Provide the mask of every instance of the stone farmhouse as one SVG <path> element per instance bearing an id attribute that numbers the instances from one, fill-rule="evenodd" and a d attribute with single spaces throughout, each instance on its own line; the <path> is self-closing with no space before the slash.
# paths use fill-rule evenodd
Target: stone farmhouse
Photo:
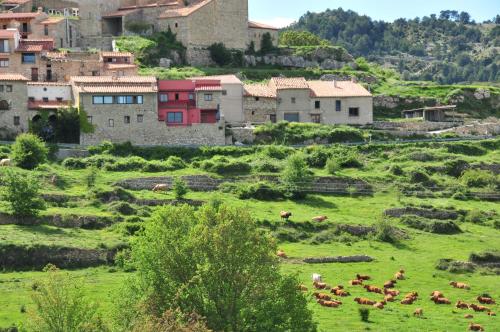
<path id="1" fill-rule="evenodd" d="M 303 78 L 272 78 L 268 84 L 255 84 L 245 85 L 244 104 L 244 114 L 246 122 L 257 123 L 284 121 L 295 122 L 306 122 L 328 124 L 338 124 L 365 125 L 373 122 L 373 97 L 363 86 L 353 81 L 307 81 Z"/>

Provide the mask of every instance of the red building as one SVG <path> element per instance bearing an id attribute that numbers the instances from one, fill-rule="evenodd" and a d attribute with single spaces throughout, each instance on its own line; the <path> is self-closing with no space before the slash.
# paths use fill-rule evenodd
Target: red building
<path id="1" fill-rule="evenodd" d="M 193 124 L 206 123 L 217 123 L 220 105 L 220 100 L 222 93 L 222 89 L 220 81 L 216 80 L 205 80 L 201 81 L 193 80 L 158 80 L 158 121 L 164 121 L 169 126 L 188 126 Z"/>

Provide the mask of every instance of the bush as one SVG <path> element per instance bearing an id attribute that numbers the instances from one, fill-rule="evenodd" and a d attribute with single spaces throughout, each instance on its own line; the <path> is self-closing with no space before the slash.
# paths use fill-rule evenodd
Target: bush
<path id="1" fill-rule="evenodd" d="M 258 159 L 256 162 L 252 163 L 252 167 L 254 172 L 265 173 L 279 173 L 282 168 L 282 167 L 279 163 L 272 160 L 266 159 Z"/>
<path id="2" fill-rule="evenodd" d="M 364 142 L 364 139 L 362 131 L 358 129 L 350 127 L 341 127 L 334 129 L 329 133 L 328 138 L 328 142 L 331 143 L 358 142 Z"/>
<path id="3" fill-rule="evenodd" d="M 104 167 L 107 164 L 114 164 L 118 159 L 110 155 L 109 155 L 103 154 L 105 155 L 94 155 L 83 160 L 88 168 L 90 166 L 100 168 Z"/>
<path id="4" fill-rule="evenodd" d="M 67 158 L 62 162 L 62 166 L 68 169 L 72 170 L 85 169 L 87 165 L 85 161 L 83 159 L 79 158 L 75 158 L 69 157 L 71 158 Z"/>
<path id="5" fill-rule="evenodd" d="M 240 185 L 237 190 L 238 197 L 241 199 L 249 199 L 253 198 L 259 200 L 276 200 L 283 199 L 285 195 L 282 189 L 277 185 L 264 182 L 260 182 L 251 184 Z"/>
<path id="6" fill-rule="evenodd" d="M 322 146 L 314 146 L 306 148 L 306 161 L 307 163 L 310 167 L 321 168 L 325 167 L 327 161 L 331 155 L 331 152 L 326 148 Z"/>
<path id="7" fill-rule="evenodd" d="M 174 180 L 172 189 L 175 197 L 178 200 L 180 200 L 184 198 L 188 191 L 188 188 L 185 182 L 180 178 L 176 177 Z"/>
<path id="8" fill-rule="evenodd" d="M 393 175 L 398 176 L 402 176 L 404 173 L 403 168 L 400 166 L 396 164 L 394 164 L 390 166 L 389 170 Z"/>
<path id="9" fill-rule="evenodd" d="M 37 167 L 38 165 L 47 161 L 48 150 L 45 144 L 41 139 L 36 136 L 32 134 L 27 133 L 17 136 L 16 140 L 12 147 L 12 158 L 15 163 L 20 167 L 26 169 L 31 170 Z"/>
<path id="10" fill-rule="evenodd" d="M 104 165 L 104 169 L 108 171 L 120 172 L 137 171 L 141 171 L 147 163 L 148 162 L 144 159 L 140 157 L 132 156 L 134 157 L 130 157 L 119 160 L 115 163 L 108 163 Z"/>
<path id="11" fill-rule="evenodd" d="M 251 167 L 249 163 L 235 160 L 230 160 L 224 157 L 214 157 L 214 158 L 204 161 L 200 163 L 200 168 L 206 171 L 222 175 L 233 174 L 243 174 L 251 172 Z"/>
<path id="12" fill-rule="evenodd" d="M 409 227 L 431 233 L 440 234 L 452 234 L 461 233 L 461 230 L 457 224 L 450 220 L 446 220 L 428 219 L 416 216 L 405 216 L 401 218 L 401 222 Z"/>
<path id="13" fill-rule="evenodd" d="M 423 184 L 430 183 L 431 181 L 430 176 L 423 170 L 412 170 L 409 175 L 410 177 L 410 182 L 413 183 L 418 183 Z"/>
<path id="14" fill-rule="evenodd" d="M 40 210 L 45 209 L 45 205 L 39 194 L 39 190 L 41 189 L 41 185 L 36 176 L 32 174 L 22 174 L 10 170 L 5 173 L 5 177 L 3 179 L 3 184 L 5 188 L 2 198 L 9 203 L 12 214 L 21 218 L 34 217 L 38 216 Z"/>
<path id="15" fill-rule="evenodd" d="M 369 322 L 369 317 L 370 313 L 369 309 L 365 308 L 359 308 L 358 310 L 360 317 L 361 321 L 365 322 Z"/>
<path id="16" fill-rule="evenodd" d="M 409 155 L 409 159 L 413 161 L 426 162 L 434 161 L 436 158 L 433 154 L 426 152 L 414 152 Z"/>
<path id="17" fill-rule="evenodd" d="M 98 170 L 96 167 L 92 166 L 89 170 L 85 177 L 87 188 L 90 189 L 94 188 L 98 177 Z"/>
<path id="18" fill-rule="evenodd" d="M 114 212 L 116 212 L 123 215 L 130 216 L 136 213 L 136 209 L 132 207 L 129 203 L 125 202 L 120 202 L 116 201 L 118 202 L 113 202 L 109 205 L 108 210 Z"/>
<path id="19" fill-rule="evenodd" d="M 164 172 L 169 171 L 169 167 L 165 162 L 159 161 L 150 161 L 143 167 L 142 171 L 151 173 L 160 172 Z"/>
<path id="20" fill-rule="evenodd" d="M 230 64 L 232 60 L 232 56 L 231 51 L 227 49 L 223 43 L 213 43 L 208 49 L 210 53 L 211 58 L 217 65 L 221 66 L 225 66 Z"/>
<path id="21" fill-rule="evenodd" d="M 291 198 L 298 199 L 306 197 L 306 190 L 308 190 L 311 183 L 313 179 L 312 173 L 309 169 L 302 154 L 294 154 L 287 159 L 286 165 L 281 175 L 280 179 L 285 191 L 286 195 Z"/>
<path id="22" fill-rule="evenodd" d="M 398 233 L 396 228 L 391 225 L 390 221 L 386 220 L 387 219 L 383 219 L 381 220 L 375 224 L 376 231 L 375 232 L 375 237 L 378 241 L 391 243 L 395 243 L 399 242 L 400 238 L 400 236 Z"/>
<path id="23" fill-rule="evenodd" d="M 325 167 L 328 174 L 334 175 L 340 168 L 337 161 L 333 159 L 328 159 L 328 160 Z"/>
<path id="24" fill-rule="evenodd" d="M 286 159 L 289 155 L 294 153 L 293 149 L 288 147 L 273 145 L 269 145 L 259 150 L 259 151 L 263 156 L 268 157 L 275 159 L 282 160 Z"/>
<path id="25" fill-rule="evenodd" d="M 486 251 L 488 252 L 476 253 L 471 253 L 469 257 L 469 261 L 470 261 L 477 264 L 499 264 L 500 262 L 500 251 Z"/>
<path id="26" fill-rule="evenodd" d="M 470 156 L 481 156 L 486 154 L 487 152 L 486 150 L 480 147 L 475 145 L 472 143 L 454 143 L 452 144 L 447 146 L 448 151 L 449 153 L 460 154 Z"/>
<path id="27" fill-rule="evenodd" d="M 489 171 L 473 169 L 469 169 L 464 172 L 460 178 L 463 184 L 469 187 L 483 188 L 491 185 L 495 185 L 497 181 L 496 177 Z"/>
<path id="28" fill-rule="evenodd" d="M 445 169 L 445 173 L 450 176 L 456 177 L 456 178 L 460 177 L 463 172 L 470 167 L 469 163 L 466 161 L 459 159 L 455 159 L 457 160 L 452 160 L 444 162 Z"/>

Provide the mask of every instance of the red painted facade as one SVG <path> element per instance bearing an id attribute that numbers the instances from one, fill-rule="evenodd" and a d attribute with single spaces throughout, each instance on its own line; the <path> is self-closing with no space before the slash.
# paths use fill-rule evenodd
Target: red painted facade
<path id="1" fill-rule="evenodd" d="M 217 123 L 217 109 L 202 109 L 198 107 L 196 103 L 197 97 L 197 89 L 201 86 L 209 86 L 215 89 L 221 89 L 220 81 L 207 81 L 199 82 L 191 80 L 158 80 L 158 120 L 165 122 L 169 126 L 188 126 L 193 124 L 206 123 Z"/>

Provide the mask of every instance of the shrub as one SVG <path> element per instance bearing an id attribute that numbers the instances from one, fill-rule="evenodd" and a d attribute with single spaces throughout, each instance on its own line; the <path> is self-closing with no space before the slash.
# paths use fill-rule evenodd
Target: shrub
<path id="1" fill-rule="evenodd" d="M 200 168 L 206 171 L 223 175 L 228 174 L 242 174 L 247 173 L 251 171 L 251 167 L 249 163 L 236 160 L 230 160 L 224 157 L 215 157 L 211 159 L 204 161 L 200 163 Z"/>
<path id="2" fill-rule="evenodd" d="M 409 155 L 409 159 L 413 161 L 426 162 L 434 161 L 436 158 L 433 154 L 426 152 L 414 152 Z"/>
<path id="3" fill-rule="evenodd" d="M 92 166 L 89 170 L 85 177 L 87 188 L 89 189 L 94 188 L 98 177 L 98 170 L 96 167 Z"/>
<path id="4" fill-rule="evenodd" d="M 363 142 L 364 140 L 363 134 L 361 130 L 354 128 L 345 126 L 347 127 L 341 127 L 333 129 L 328 135 L 328 142 L 331 143 L 358 142 Z"/>
<path id="5" fill-rule="evenodd" d="M 488 252 L 476 253 L 471 253 L 469 257 L 469 261 L 479 264 L 486 264 L 490 263 L 499 264 L 500 262 L 500 251 L 486 251 Z"/>
<path id="6" fill-rule="evenodd" d="M 465 222 L 469 222 L 477 224 L 483 224 L 486 220 L 485 221 L 486 217 L 480 210 L 475 209 L 468 212 L 464 219 Z"/>
<path id="7" fill-rule="evenodd" d="M 374 235 L 377 240 L 382 242 L 395 243 L 399 242 L 400 238 L 400 236 L 397 231 L 395 227 L 391 225 L 390 221 L 385 219 L 383 219 L 378 222 L 375 225 L 376 230 Z"/>
<path id="8" fill-rule="evenodd" d="M 273 237 L 277 239 L 282 242 L 287 242 L 296 243 L 306 239 L 309 237 L 307 233 L 303 231 L 290 227 L 280 227 L 272 233 Z"/>
<path id="9" fill-rule="evenodd" d="M 185 181 L 180 178 L 176 177 L 174 180 L 172 189 L 175 197 L 178 200 L 180 200 L 184 198 L 188 191 L 188 188 L 185 182 Z"/>
<path id="10" fill-rule="evenodd" d="M 186 168 L 187 165 L 186 164 L 180 157 L 174 156 L 170 156 L 166 161 L 167 165 L 169 166 L 170 170 L 176 170 Z"/>
<path id="11" fill-rule="evenodd" d="M 463 184 L 469 187 L 475 187 L 479 188 L 486 187 L 490 185 L 494 185 L 497 181 L 495 176 L 489 171 L 473 169 L 469 169 L 464 172 L 460 178 Z"/>
<path id="12" fill-rule="evenodd" d="M 389 171 L 394 175 L 398 176 L 402 176 L 404 173 L 403 168 L 400 166 L 396 164 L 394 164 L 390 166 Z"/>
<path id="13" fill-rule="evenodd" d="M 328 160 L 325 167 L 328 174 L 334 175 L 340 168 L 340 167 L 337 161 L 333 159 L 328 159 Z"/>
<path id="14" fill-rule="evenodd" d="M 170 168 L 165 162 L 159 161 L 153 160 L 155 161 L 150 161 L 141 169 L 145 172 L 149 172 L 151 173 L 158 172 L 165 172 L 169 170 L 170 170 Z"/>
<path id="15" fill-rule="evenodd" d="M 114 156 L 103 154 L 105 155 L 95 155 L 84 159 L 84 163 L 85 162 L 87 166 L 93 166 L 99 168 L 101 168 L 105 166 L 103 165 L 109 164 L 113 164 L 117 162 L 117 158 L 113 157 Z"/>
<path id="16" fill-rule="evenodd" d="M 121 172 L 135 171 L 139 171 L 143 169 L 147 162 L 146 160 L 140 157 L 132 156 L 134 157 L 130 157 L 119 160 L 115 163 L 111 164 L 109 163 L 105 164 L 104 169 L 108 171 Z"/>
<path id="17" fill-rule="evenodd" d="M 270 145 L 260 149 L 260 153 L 264 156 L 280 160 L 282 160 L 286 159 L 289 155 L 294 153 L 294 151 L 292 148 L 281 146 L 274 145 Z"/>
<path id="18" fill-rule="evenodd" d="M 3 184 L 5 188 L 3 195 L 3 199 L 9 203 L 12 214 L 21 218 L 34 217 L 38 216 L 40 210 L 45 209 L 45 205 L 39 194 L 39 190 L 41 189 L 41 185 L 36 176 L 32 174 L 22 174 L 10 170 L 5 173 L 5 177 L 3 179 Z"/>
<path id="19" fill-rule="evenodd" d="M 48 150 L 45 144 L 41 139 L 36 136 L 32 134 L 27 133 L 17 136 L 16 140 L 12 147 L 12 158 L 15 163 L 20 167 L 26 169 L 31 170 L 37 167 L 38 165 L 47 161 Z"/>
<path id="20" fill-rule="evenodd" d="M 225 45 L 222 43 L 213 43 L 208 49 L 210 53 L 211 58 L 217 65 L 222 66 L 228 65 L 230 64 L 232 60 L 232 56 L 231 51 L 227 49 Z"/>
<path id="21" fill-rule="evenodd" d="M 369 317 L 370 313 L 369 309 L 365 308 L 359 308 L 358 310 L 360 317 L 361 321 L 365 322 L 369 322 Z"/>
<path id="22" fill-rule="evenodd" d="M 248 199 L 252 198 L 260 200 L 276 200 L 283 199 L 285 195 L 283 191 L 279 186 L 265 182 L 260 182 L 251 184 L 240 185 L 237 191 L 239 199 Z"/>
<path id="23" fill-rule="evenodd" d="M 281 175 L 280 179 L 285 191 L 287 197 L 298 199 L 306 197 L 306 191 L 309 187 L 313 179 L 312 173 L 309 169 L 302 154 L 294 154 L 287 159 L 286 165 Z"/>
<path id="24" fill-rule="evenodd" d="M 457 160 L 451 160 L 447 161 L 444 163 L 445 169 L 445 173 L 450 176 L 456 177 L 456 178 L 460 177 L 463 172 L 470 167 L 469 163 L 466 161 L 459 159 L 455 159 Z"/>
<path id="25" fill-rule="evenodd" d="M 326 163 L 328 159 L 331 155 L 331 153 L 329 150 L 322 146 L 314 146 L 306 148 L 306 160 L 307 164 L 311 167 L 321 168 L 325 167 Z"/>
<path id="26" fill-rule="evenodd" d="M 363 164 L 360 160 L 360 155 L 354 152 L 350 152 L 342 156 L 339 156 L 337 160 L 339 167 L 344 168 L 362 168 Z"/>
<path id="27" fill-rule="evenodd" d="M 423 170 L 419 170 L 415 169 L 416 170 L 412 170 L 409 175 L 410 177 L 410 182 L 413 183 L 420 183 L 422 184 L 429 183 L 431 180 L 428 174 Z"/>
<path id="28" fill-rule="evenodd" d="M 272 160 L 266 159 L 258 159 L 256 162 L 252 163 L 252 167 L 254 172 L 259 172 L 278 173 L 282 169 L 281 165 L 279 163 Z"/>
<path id="29" fill-rule="evenodd" d="M 450 220 L 446 220 L 428 219 L 416 216 L 410 216 L 405 216 L 401 218 L 401 222 L 409 227 L 413 228 L 427 232 L 439 234 L 453 234 L 460 233 L 461 229 L 454 222 Z"/>
<path id="30" fill-rule="evenodd" d="M 455 143 L 447 146 L 448 152 L 456 154 L 460 154 L 470 156 L 481 156 L 487 153 L 488 152 L 484 149 L 471 143 Z"/>
<path id="31" fill-rule="evenodd" d="M 136 209 L 132 207 L 129 203 L 125 202 L 121 202 L 116 201 L 111 203 L 108 208 L 109 211 L 116 212 L 123 215 L 130 216 L 136 213 Z"/>
<path id="32" fill-rule="evenodd" d="M 86 163 L 83 159 L 79 158 L 75 158 L 69 157 L 71 158 L 65 158 L 61 165 L 67 169 L 74 170 L 82 169 L 86 168 Z"/>

